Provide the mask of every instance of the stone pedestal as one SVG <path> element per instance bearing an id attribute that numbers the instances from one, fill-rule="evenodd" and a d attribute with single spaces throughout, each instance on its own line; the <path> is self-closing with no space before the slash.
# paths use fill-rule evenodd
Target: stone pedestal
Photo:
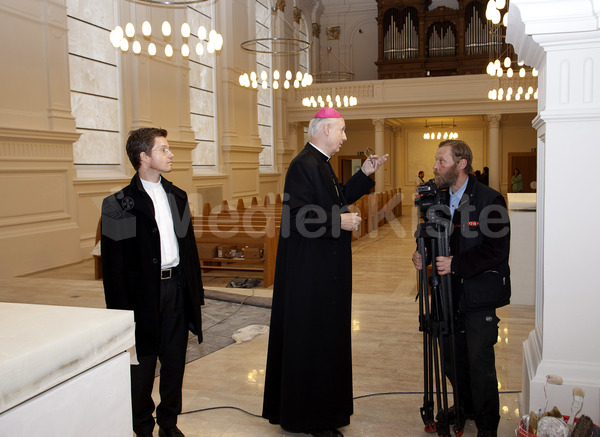
<path id="1" fill-rule="evenodd" d="M 111 310 L 35 305 L 0 303 L 0 351 L 0 436 L 64 435 L 111 436 L 131 437 L 132 431 L 130 383 L 130 354 L 126 351 L 134 346 L 134 325 L 132 312 Z"/>

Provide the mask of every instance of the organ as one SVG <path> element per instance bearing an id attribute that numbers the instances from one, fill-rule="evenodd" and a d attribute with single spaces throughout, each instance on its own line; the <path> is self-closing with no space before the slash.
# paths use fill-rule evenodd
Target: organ
<path id="1" fill-rule="evenodd" d="M 492 33 L 492 23 L 485 18 L 487 0 L 466 0 L 446 1 L 445 4 L 456 5 L 457 9 L 445 6 L 436 7 L 436 2 L 429 0 L 377 0 L 378 8 L 378 60 L 376 64 L 378 68 L 378 78 L 382 79 L 467 74 L 484 74 L 490 58 L 506 50 L 504 39 L 504 27 L 499 27 Z"/>

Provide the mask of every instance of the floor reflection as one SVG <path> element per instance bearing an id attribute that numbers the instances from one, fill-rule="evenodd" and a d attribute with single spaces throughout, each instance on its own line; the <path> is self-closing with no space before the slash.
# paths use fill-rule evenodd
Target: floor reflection
<path id="1" fill-rule="evenodd" d="M 415 246 L 412 230 L 415 224 L 413 208 L 407 208 L 405 215 L 398 220 L 353 243 L 353 310 L 352 325 L 355 410 L 350 425 L 341 430 L 348 437 L 425 436 L 419 410 L 423 402 L 422 336 L 418 329 L 418 305 L 415 301 L 416 289 L 416 274 L 410 259 Z M 293 436 L 259 417 L 261 412 L 267 344 L 267 335 L 259 335 L 249 341 L 237 344 L 230 340 L 231 331 L 255 322 L 243 306 L 233 314 L 224 303 L 219 311 L 206 315 L 206 347 L 213 347 L 210 353 L 187 364 L 184 385 L 184 414 L 180 417 L 179 426 L 187 437 L 246 437 Z M 534 307 L 511 305 L 497 311 L 500 318 L 498 343 L 496 347 L 498 380 L 501 393 L 501 420 L 498 436 L 514 436 L 519 420 L 518 402 L 522 375 L 522 343 L 533 329 Z M 72 281 L 62 279 L 66 273 L 62 271 L 54 280 L 29 278 L 20 281 L 0 280 L 0 298 L 5 301 L 100 307 L 104 305 L 101 286 L 97 282 L 80 280 Z M 225 289 L 222 281 L 206 281 L 215 293 L 241 293 L 240 303 L 245 299 L 244 293 L 255 293 L 264 302 L 269 300 L 271 289 L 237 290 Z M 474 423 L 468 421 L 463 436 L 468 437 L 477 435 Z M 268 308 L 260 323 L 268 324 Z"/>

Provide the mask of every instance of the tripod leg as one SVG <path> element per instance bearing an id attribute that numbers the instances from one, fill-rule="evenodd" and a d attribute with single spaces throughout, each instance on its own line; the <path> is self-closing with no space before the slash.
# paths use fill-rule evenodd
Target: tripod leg
<path id="1" fill-rule="evenodd" d="M 433 351 L 434 357 L 436 392 L 436 397 L 438 409 L 436 416 L 436 427 L 439 436 L 450 436 L 450 427 L 448 415 L 447 387 L 443 364 L 444 350 L 444 345 L 441 336 L 445 330 L 442 315 L 441 303 L 438 286 L 432 288 L 432 305 L 435 309 L 434 314 L 435 314 L 434 331 L 433 337 L 434 343 Z"/>
<path id="2" fill-rule="evenodd" d="M 418 289 L 420 330 L 423 332 L 423 358 L 424 380 L 424 390 L 423 405 L 420 410 L 421 416 L 425 426 L 424 431 L 431 433 L 436 432 L 436 427 L 434 419 L 433 385 L 432 362 L 432 357 L 431 316 L 429 309 L 429 294 L 427 276 L 427 270 L 423 264 L 423 268 L 418 273 Z M 423 238 L 419 238 L 417 242 L 417 249 L 424 261 L 426 257 L 425 247 Z"/>
<path id="3" fill-rule="evenodd" d="M 452 291 L 451 275 L 444 275 L 441 279 L 441 287 L 446 301 L 444 318 L 448 321 L 448 337 L 449 343 L 448 352 L 450 360 L 450 374 L 452 379 L 453 391 L 453 396 L 455 415 L 453 430 L 457 436 L 461 436 L 464 430 L 466 419 L 462 410 L 460 400 L 460 392 L 457 373 L 456 354 L 454 314 L 454 305 Z M 448 228 L 445 228 L 443 238 L 438 239 L 438 245 L 440 256 L 450 256 Z"/>
<path id="4" fill-rule="evenodd" d="M 444 232 L 440 233 L 437 224 L 433 223 L 423 225 L 435 227 L 434 232 L 436 236 L 428 240 L 432 243 L 430 248 L 432 263 L 432 273 L 429 279 L 427 275 L 424 262 L 422 271 L 418 278 L 420 305 L 420 320 L 423 331 L 424 363 L 424 404 L 420 414 L 425 424 L 425 430 L 429 432 L 437 432 L 439 436 L 450 437 L 450 423 L 448 403 L 448 391 L 444 361 L 447 353 L 451 360 L 450 373 L 455 381 L 456 365 L 454 356 L 453 321 L 453 309 L 450 282 L 450 276 L 440 276 L 437 272 L 435 260 L 438 255 L 448 256 L 449 251 L 447 226 L 444 226 Z M 426 260 L 424 242 L 417 240 L 419 252 L 423 261 Z M 433 421 L 434 398 L 433 388 L 435 383 L 438 412 Z M 456 422 L 462 425 L 454 427 L 455 434 L 460 437 L 464 427 L 464 420 Z M 445 336 L 449 336 L 449 344 L 446 349 L 443 342 Z M 454 393 L 455 405 L 459 406 L 456 387 Z M 431 285 L 431 302 L 429 298 L 427 284 Z M 418 235 L 426 235 L 422 227 Z"/>

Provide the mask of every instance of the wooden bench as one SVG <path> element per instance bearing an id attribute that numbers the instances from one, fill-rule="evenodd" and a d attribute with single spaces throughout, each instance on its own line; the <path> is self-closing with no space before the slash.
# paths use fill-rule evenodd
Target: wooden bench
<path id="1" fill-rule="evenodd" d="M 400 188 L 383 192 L 371 193 L 362 197 L 349 208 L 352 212 L 358 212 L 362 219 L 359 229 L 353 233 L 353 239 L 359 238 L 377 230 L 381 226 L 389 222 L 402 215 L 402 206 L 401 204 L 402 196 Z"/>
<path id="2" fill-rule="evenodd" d="M 202 270 L 206 272 L 213 270 L 231 270 L 263 272 L 263 283 L 266 288 L 273 284 L 279 231 L 280 217 L 275 208 L 269 209 L 252 207 L 241 210 L 230 210 L 226 202 L 221 205 L 220 212 L 213 212 L 208 203 L 203 207 L 204 214 L 193 218 L 193 226 Z M 224 253 L 218 254 L 219 246 L 226 251 L 235 248 L 235 255 Z M 238 256 L 238 253 L 252 253 L 253 259 Z"/>
<path id="3" fill-rule="evenodd" d="M 236 209 L 230 208 L 226 200 L 213 210 L 209 203 L 203 205 L 203 215 L 193 217 L 193 225 L 202 271 L 219 270 L 233 270 L 263 272 L 263 280 L 265 288 L 273 284 L 277 248 L 281 218 L 281 195 L 277 195 L 274 202 L 266 195 L 262 206 L 254 196 L 249 207 L 245 207 L 243 199 L 238 199 Z M 350 211 L 359 213 L 363 220 L 358 230 L 354 231 L 351 239 L 355 240 L 375 231 L 379 227 L 402 214 L 401 189 L 395 189 L 385 192 L 366 195 L 350 206 Z M 229 258 L 217 256 L 217 246 L 235 246 L 236 250 L 242 251 L 245 247 L 257 249 L 263 253 L 259 259 L 248 259 L 239 257 Z M 102 278 L 100 257 L 95 257 L 95 279 Z M 97 230 L 96 241 L 100 240 L 100 221 Z"/>

